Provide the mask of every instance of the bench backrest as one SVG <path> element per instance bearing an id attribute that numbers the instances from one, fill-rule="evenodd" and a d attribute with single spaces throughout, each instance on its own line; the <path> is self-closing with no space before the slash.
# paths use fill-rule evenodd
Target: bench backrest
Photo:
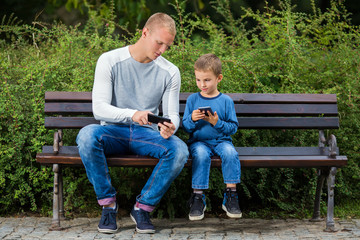
<path id="1" fill-rule="evenodd" d="M 339 123 L 336 94 L 259 94 L 237 93 L 227 93 L 234 101 L 240 129 L 335 129 L 339 128 Z M 91 102 L 92 101 L 91 92 L 45 92 L 45 127 L 62 129 L 71 128 L 81 128 L 89 124 L 100 122 L 93 118 Z M 184 113 L 187 98 L 191 93 L 180 93 L 180 116 Z"/>

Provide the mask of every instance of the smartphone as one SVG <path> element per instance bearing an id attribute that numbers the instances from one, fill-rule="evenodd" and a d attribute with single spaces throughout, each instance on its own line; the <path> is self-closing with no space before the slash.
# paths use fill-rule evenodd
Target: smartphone
<path id="1" fill-rule="evenodd" d="M 206 116 L 209 116 L 207 112 L 209 111 L 213 116 L 214 114 L 210 106 L 205 106 L 207 107 L 199 107 L 198 110 L 203 111 L 201 112 L 205 113 Z"/>
<path id="2" fill-rule="evenodd" d="M 166 122 L 171 123 L 171 120 L 167 118 L 159 116 L 152 114 L 148 114 L 148 120 L 149 122 L 157 124 L 158 123 L 162 123 Z"/>

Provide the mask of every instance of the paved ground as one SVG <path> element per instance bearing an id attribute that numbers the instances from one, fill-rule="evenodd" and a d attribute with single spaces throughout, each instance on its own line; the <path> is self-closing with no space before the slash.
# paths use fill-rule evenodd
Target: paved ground
<path id="1" fill-rule="evenodd" d="M 118 233 L 114 234 L 102 234 L 97 232 L 97 225 L 100 218 L 78 218 L 71 220 L 64 221 L 61 226 L 65 228 L 63 231 L 49 231 L 49 227 L 51 223 L 51 218 L 27 217 L 22 218 L 0 218 L 0 239 L 48 239 L 52 240 L 79 239 L 134 239 L 145 240 L 149 239 L 160 240 L 192 240 L 199 239 L 206 240 L 210 239 L 219 240 L 252 239 L 312 239 L 324 240 L 341 239 L 360 239 L 360 219 L 345 220 L 337 220 L 335 227 L 340 230 L 334 233 L 324 232 L 325 222 L 312 223 L 307 220 L 297 220 L 293 219 L 283 220 L 241 219 L 237 220 L 229 219 L 207 218 L 201 221 L 191 222 L 187 219 L 163 220 L 154 219 L 153 222 L 156 228 L 156 234 L 137 234 L 134 230 L 134 225 L 129 217 L 121 218 L 118 222 L 120 229 Z"/>

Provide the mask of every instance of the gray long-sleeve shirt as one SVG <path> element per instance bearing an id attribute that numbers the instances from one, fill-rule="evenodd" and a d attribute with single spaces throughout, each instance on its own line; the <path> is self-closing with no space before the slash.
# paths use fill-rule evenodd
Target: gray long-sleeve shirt
<path id="1" fill-rule="evenodd" d="M 173 64 L 161 56 L 154 60 L 148 63 L 141 63 L 132 58 L 129 51 L 129 46 L 117 49 L 105 53 L 100 56 L 96 66 L 94 84 L 92 94 L 92 106 L 95 119 L 100 120 L 102 125 L 111 124 L 133 124 L 132 117 L 136 111 L 142 111 L 147 110 L 157 115 L 159 114 L 159 106 L 162 101 L 163 116 L 170 118 L 178 130 L 180 121 L 179 114 L 179 96 L 181 81 L 179 69 Z M 157 130 L 155 123 L 151 126 Z"/>

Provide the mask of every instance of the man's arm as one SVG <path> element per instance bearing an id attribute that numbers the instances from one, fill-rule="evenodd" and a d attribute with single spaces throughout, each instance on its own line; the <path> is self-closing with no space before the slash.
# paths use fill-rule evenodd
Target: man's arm
<path id="1" fill-rule="evenodd" d="M 132 117 L 136 111 L 132 109 L 121 109 L 112 105 L 111 105 L 113 90 L 113 80 L 111 74 L 111 65 L 105 55 L 103 54 L 98 60 L 95 71 L 94 84 L 92 94 L 92 104 L 93 112 L 95 119 L 108 122 L 112 122 L 117 123 L 121 122 L 126 123 L 131 122 Z"/>
<path id="2" fill-rule="evenodd" d="M 179 127 L 180 123 L 179 110 L 179 100 L 181 81 L 180 73 L 177 67 L 176 70 L 169 84 L 166 88 L 163 96 L 162 101 L 163 116 L 166 117 L 170 118 L 172 123 L 174 124 L 174 132 L 172 133 L 175 133 Z"/>

